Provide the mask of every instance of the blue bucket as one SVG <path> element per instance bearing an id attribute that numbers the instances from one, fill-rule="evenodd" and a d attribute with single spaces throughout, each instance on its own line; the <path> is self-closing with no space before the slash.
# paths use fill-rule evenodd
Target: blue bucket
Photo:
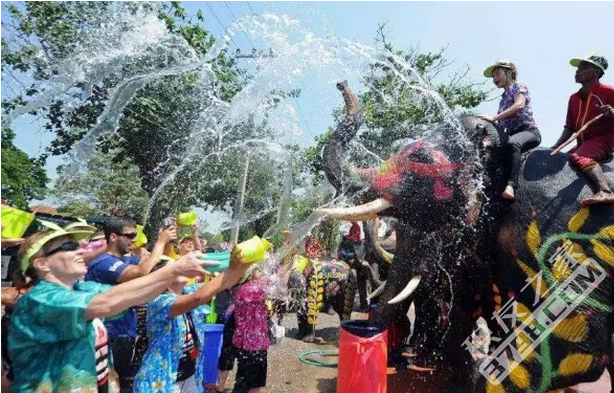
<path id="1" fill-rule="evenodd" d="M 205 324 L 204 345 L 205 357 L 204 366 L 204 384 L 217 384 L 218 372 L 218 363 L 221 352 L 223 340 L 223 334 L 224 324 Z"/>

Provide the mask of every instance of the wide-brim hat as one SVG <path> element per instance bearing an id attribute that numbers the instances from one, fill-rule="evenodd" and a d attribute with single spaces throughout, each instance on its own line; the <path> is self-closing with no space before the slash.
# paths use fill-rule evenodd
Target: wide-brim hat
<path id="1" fill-rule="evenodd" d="M 52 229 L 52 232 L 51 232 L 30 246 L 26 251 L 20 262 L 20 267 L 24 273 L 30 265 L 30 259 L 44 247 L 44 245 L 53 240 L 63 237 L 70 237 L 77 241 L 88 237 L 92 235 L 92 231 L 88 230 L 72 229 L 68 231 L 53 223 L 38 220 L 45 226 Z"/>
<path id="2" fill-rule="evenodd" d="M 181 238 L 180 239 L 177 244 L 179 245 L 180 244 L 187 240 L 191 240 L 191 241 L 195 242 L 195 237 L 191 235 L 187 235 Z"/>
<path id="3" fill-rule="evenodd" d="M 592 64 L 596 66 L 605 72 L 608 67 L 608 63 L 605 57 L 597 55 L 590 55 L 585 58 L 574 58 L 570 60 L 570 65 L 578 68 L 581 62 L 586 62 Z"/>
<path id="4" fill-rule="evenodd" d="M 484 73 L 482 74 L 486 77 L 492 77 L 494 69 L 497 68 L 501 67 L 502 68 L 513 69 L 512 63 L 511 60 L 507 59 L 501 59 L 497 61 L 492 65 L 485 69 Z"/>

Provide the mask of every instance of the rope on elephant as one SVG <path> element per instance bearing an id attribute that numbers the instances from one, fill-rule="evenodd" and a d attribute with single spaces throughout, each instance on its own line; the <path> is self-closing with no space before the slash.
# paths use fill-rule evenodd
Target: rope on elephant
<path id="1" fill-rule="evenodd" d="M 298 359 L 303 363 L 309 365 L 318 367 L 335 368 L 338 366 L 338 362 L 325 362 L 318 360 L 310 358 L 310 356 L 320 356 L 324 357 L 339 356 L 339 350 L 313 350 L 309 351 L 306 351 L 298 355 Z"/>

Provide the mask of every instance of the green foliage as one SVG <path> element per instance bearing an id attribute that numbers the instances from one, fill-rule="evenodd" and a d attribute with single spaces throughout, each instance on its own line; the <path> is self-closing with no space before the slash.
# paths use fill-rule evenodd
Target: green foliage
<path id="1" fill-rule="evenodd" d="M 200 86 L 195 73 L 159 78 L 142 88 L 124 109 L 119 127 L 113 136 L 99 139 L 97 148 L 104 153 L 113 154 L 108 158 L 117 163 L 130 162 L 137 166 L 143 189 L 151 196 L 158 187 L 166 174 L 172 171 L 183 159 L 183 154 L 194 142 L 189 136 L 198 125 L 198 117 L 210 104 L 203 101 L 200 89 L 211 88 Z M 48 79 L 55 72 L 49 64 L 56 64 L 70 52 L 70 48 L 78 42 L 80 32 L 94 27 L 105 20 L 104 15 L 118 9 L 116 4 L 108 2 L 64 2 L 60 3 L 42 2 L 26 2 L 25 6 L 11 6 L 4 8 L 11 13 L 11 21 L 3 25 L 3 30 L 11 33 L 2 43 L 2 76 L 10 75 L 20 82 L 30 80 L 33 86 L 42 86 L 35 81 Z M 56 135 L 43 159 L 50 155 L 61 155 L 69 152 L 96 122 L 108 103 L 109 93 L 121 80 L 112 76 L 87 91 L 88 86 L 78 85 L 71 88 L 71 104 L 59 99 L 37 112 L 44 120 L 44 128 Z M 168 206 L 153 216 L 163 216 L 175 210 L 183 210 L 200 200 L 217 201 L 216 197 L 226 195 L 218 204 L 225 205 L 236 195 L 233 182 L 212 183 L 212 172 L 218 167 L 214 164 L 211 170 L 195 171 L 202 176 L 190 176 L 189 182 L 179 181 L 172 185 L 175 192 L 166 199 Z M 195 18 L 189 17 L 179 2 L 128 4 L 127 12 L 143 7 L 158 11 L 159 18 L 164 21 L 170 32 L 183 37 L 199 56 L 206 54 L 214 43 L 214 38 L 204 29 L 202 13 Z M 219 81 L 219 99 L 229 100 L 242 88 L 244 73 L 223 50 L 210 64 Z M 2 103 L 6 111 L 27 101 L 27 96 L 21 88 L 20 93 Z M 255 136 L 259 131 L 253 126 L 245 128 L 240 137 Z M 132 75 L 138 73 L 141 65 L 137 64 L 129 70 Z M 151 63 L 143 66 L 151 68 Z M 88 97 L 80 101 L 78 97 Z"/>
<path id="2" fill-rule="evenodd" d="M 15 135 L 11 129 L 2 128 L 1 151 L 1 168 L 2 198 L 10 205 L 25 209 L 31 199 L 40 199 L 44 197 L 47 191 L 46 186 L 49 180 L 42 164 L 39 160 L 29 158 L 27 154 L 14 146 L 13 142 Z"/>
<path id="3" fill-rule="evenodd" d="M 364 84 L 368 87 L 359 97 L 365 112 L 365 129 L 358 138 L 359 142 L 382 159 L 386 159 L 398 151 L 398 146 L 394 143 L 407 138 L 417 139 L 432 125 L 442 121 L 444 113 L 418 89 L 419 85 L 413 72 L 394 59 L 401 59 L 406 63 L 434 90 L 441 96 L 450 110 L 457 112 L 461 110 L 465 112 L 476 107 L 487 98 L 487 92 L 481 90 L 481 84 L 474 83 L 468 79 L 469 69 L 467 68 L 450 76 L 447 80 L 442 81 L 440 75 L 444 70 L 448 70 L 452 63 L 445 58 L 445 49 L 435 52 L 421 53 L 416 47 L 405 50 L 396 49 L 386 39 L 385 24 L 379 26 L 376 42 L 382 45 L 384 49 L 393 55 L 389 57 L 388 62 L 372 64 L 370 71 L 364 78 Z M 311 163 L 311 169 L 316 181 L 322 180 L 320 157 L 320 152 L 332 134 L 331 128 L 327 133 L 316 137 L 317 146 L 304 150 L 303 155 L 306 161 Z M 338 109 L 335 113 L 340 119 L 343 111 Z"/>
<path id="4" fill-rule="evenodd" d="M 128 160 L 117 163 L 112 160 L 113 154 L 96 153 L 87 164 L 86 170 L 80 173 L 74 174 L 68 172 L 66 167 L 62 166 L 57 170 L 59 175 L 51 194 L 60 206 L 57 211 L 74 216 L 108 216 L 120 215 L 139 219 L 143 216 L 149 200 L 146 193 L 140 186 L 139 168 Z"/>

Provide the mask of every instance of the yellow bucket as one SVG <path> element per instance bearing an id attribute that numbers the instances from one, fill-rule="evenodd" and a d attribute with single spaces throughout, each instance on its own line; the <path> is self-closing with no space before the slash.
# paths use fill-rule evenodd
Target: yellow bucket
<path id="1" fill-rule="evenodd" d="M 138 225 L 136 226 L 137 234 L 134 244 L 133 242 L 133 247 L 136 248 L 142 247 L 143 245 L 147 244 L 148 240 L 146 236 L 143 232 L 144 227 L 142 225 Z"/>
<path id="2" fill-rule="evenodd" d="M 195 211 L 189 211 L 191 212 L 183 213 L 179 214 L 177 218 L 177 222 L 182 226 L 191 226 L 195 224 L 197 220 L 197 215 Z"/>
<path id="3" fill-rule="evenodd" d="M 1 238 L 21 238 L 34 219 L 36 215 L 18 209 L 3 205 L 1 207 L 1 223 L 2 227 L 1 234 Z"/>
<path id="4" fill-rule="evenodd" d="M 301 255 L 297 255 L 297 257 L 295 261 L 294 262 L 293 268 L 299 272 L 302 274 L 309 263 L 309 259 Z"/>
<path id="5" fill-rule="evenodd" d="M 241 252 L 244 258 L 244 263 L 249 263 L 264 260 L 266 251 L 268 251 L 273 245 L 265 239 L 262 239 L 257 236 L 255 236 L 250 239 L 241 243 L 237 244 L 236 246 Z"/>

